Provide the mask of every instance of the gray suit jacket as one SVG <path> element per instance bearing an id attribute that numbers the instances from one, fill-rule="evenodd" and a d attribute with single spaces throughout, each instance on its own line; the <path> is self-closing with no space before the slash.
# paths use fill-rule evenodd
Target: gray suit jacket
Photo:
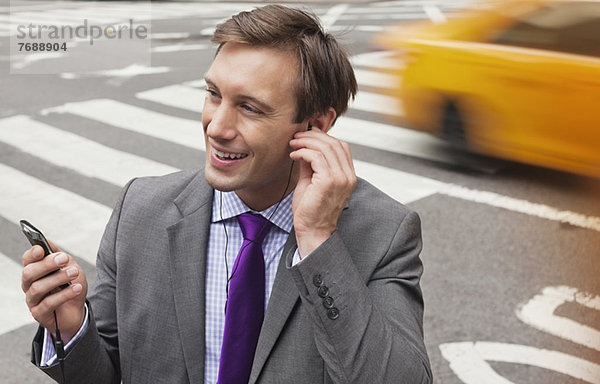
<path id="1" fill-rule="evenodd" d="M 249 383 L 432 383 L 432 378 L 422 332 L 423 303 L 419 282 L 423 267 L 419 258 L 421 243 L 419 216 L 360 179 L 333 235 L 300 264 L 290 267 L 296 244 L 293 232 L 285 246 L 264 320 Z M 68 384 L 117 383 L 204 383 L 205 268 L 213 190 L 204 179 L 203 170 L 134 180 L 125 187 L 108 224 L 98 252 L 96 284 L 89 298 L 92 315 L 88 331 L 68 355 L 65 363 Z M 328 290 L 338 314 L 325 307 L 315 282 L 318 274 Z M 40 332 L 33 343 L 33 361 L 39 362 Z M 58 365 L 43 369 L 56 380 L 61 379 Z"/>

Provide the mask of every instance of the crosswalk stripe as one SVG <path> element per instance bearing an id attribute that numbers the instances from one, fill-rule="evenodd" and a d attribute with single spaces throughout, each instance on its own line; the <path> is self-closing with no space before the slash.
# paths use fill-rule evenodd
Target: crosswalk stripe
<path id="1" fill-rule="evenodd" d="M 205 97 L 205 91 L 182 85 L 171 85 L 137 93 L 135 97 L 142 99 L 152 101 L 161 104 L 193 111 L 201 113 L 204 105 Z"/>
<path id="2" fill-rule="evenodd" d="M 195 149 L 204 150 L 205 146 L 201 121 L 191 120 L 167 115 L 117 101 L 109 99 L 95 99 L 82 102 L 68 103 L 59 107 L 46 109 L 43 113 L 69 113 L 98 121 L 113 126 L 164 140 Z"/>
<path id="3" fill-rule="evenodd" d="M 93 6 L 95 7 L 88 7 L 81 10 L 83 14 L 92 15 L 96 15 L 121 19 L 127 20 L 132 19 L 135 21 L 143 20 L 152 17 L 155 12 L 153 12 L 151 5 L 146 5 L 135 9 L 135 13 L 130 13 L 126 11 L 134 11 L 130 9 L 124 9 L 120 7 L 111 8 L 101 7 Z"/>
<path id="4" fill-rule="evenodd" d="M 71 133 L 53 127 L 34 120 L 26 116 L 19 115 L 0 120 L 0 131 L 5 133 L 0 136 L 0 140 L 17 148 L 53 164 L 73 170 L 86 176 L 100 179 L 122 187 L 129 180 L 137 176 L 154 175 L 162 175 L 178 171 L 178 169 L 135 155 L 113 149 Z"/>
<path id="5" fill-rule="evenodd" d="M 0 317 L 0 335 L 19 328 L 26 324 L 34 322 L 25 303 L 25 296 L 20 287 L 21 283 L 21 277 L 22 269 L 21 265 L 17 264 L 5 255 L 0 252 L 0 278 L 2 282 L 2 288 L 0 291 L 0 312 L 3 314 Z"/>
<path id="6" fill-rule="evenodd" d="M 379 14 L 361 14 L 343 15 L 339 17 L 339 20 L 349 21 L 356 20 L 416 20 L 423 19 L 424 15 L 424 11 L 419 13 L 414 13 L 392 14 L 387 13 Z"/>
<path id="7" fill-rule="evenodd" d="M 431 179 L 389 168 L 370 163 L 357 160 L 353 160 L 355 170 L 357 175 L 371 183 L 391 197 L 404 204 L 407 204 L 434 194 L 441 190 L 445 184 L 441 182 Z"/>
<path id="8" fill-rule="evenodd" d="M 126 17 L 103 17 L 93 12 L 82 12 L 82 10 L 76 9 L 61 9 L 63 10 L 46 11 L 42 14 L 38 14 L 35 16 L 45 19 L 51 17 L 55 20 L 50 24 L 56 25 L 60 25 L 62 20 L 74 20 L 79 22 L 79 24 L 83 24 L 85 19 L 89 20 L 88 21 L 88 25 L 95 23 L 101 24 L 114 22 L 118 20 L 126 20 Z M 36 20 L 34 19 L 34 25 Z"/>
<path id="9" fill-rule="evenodd" d="M 337 32 L 357 31 L 364 32 L 380 32 L 386 29 L 384 25 L 333 25 L 328 31 Z"/>
<path id="10" fill-rule="evenodd" d="M 151 48 L 151 52 L 156 53 L 166 53 L 177 52 L 188 51 L 203 50 L 212 48 L 212 46 L 208 44 L 183 44 L 181 43 L 174 45 L 156 46 Z"/>
<path id="11" fill-rule="evenodd" d="M 386 13 L 390 14 L 395 13 L 418 13 L 423 11 L 422 5 L 416 6 L 411 6 L 385 7 L 372 7 L 374 6 L 366 7 L 357 7 L 351 8 L 346 11 L 347 14 L 357 14 L 364 15 L 362 14 L 381 13 Z"/>
<path id="12" fill-rule="evenodd" d="M 37 12 L 15 13 L 10 16 L 10 20 L 12 24 L 19 22 L 28 26 L 30 23 L 34 25 L 45 22 L 48 24 L 55 25 L 59 27 L 64 24 L 67 25 L 82 24 L 84 19 L 83 14 L 73 14 L 75 13 L 62 14 L 61 11 L 47 11 L 43 13 Z M 89 17 L 88 19 L 88 26 L 91 21 Z M 95 15 L 90 15 L 88 16 L 92 17 Z"/>
<path id="13" fill-rule="evenodd" d="M 351 62 L 354 67 L 365 67 L 381 69 L 398 69 L 398 61 L 393 59 L 394 52 L 388 51 L 376 51 L 356 55 L 351 57 Z"/>
<path id="14" fill-rule="evenodd" d="M 382 88 L 395 88 L 399 82 L 399 78 L 395 76 L 379 72 L 360 69 L 354 69 L 354 71 L 357 81 L 360 85 L 367 86 L 377 87 Z"/>
<path id="15" fill-rule="evenodd" d="M 427 134 L 390 125 L 341 116 L 336 122 L 331 131 L 332 136 L 336 137 L 344 141 L 377 149 L 424 159 L 443 162 L 447 162 L 448 158 L 437 150 L 443 144 L 437 139 Z"/>
<path id="16" fill-rule="evenodd" d="M 362 162 L 356 161 L 358 175 L 374 183 L 391 196 L 403 202 L 409 202 L 433 194 L 442 184 L 438 182 L 392 169 Z M 95 119 L 100 117 L 102 122 L 117 126 L 122 126 L 126 124 L 120 118 L 114 119 L 106 116 L 123 115 L 134 115 L 140 120 L 147 120 L 141 115 L 145 112 L 154 115 L 158 115 L 153 111 L 143 110 L 110 100 L 101 99 L 78 103 L 71 103 L 59 108 L 63 111 Z M 359 141 L 357 134 L 360 130 L 364 139 L 364 133 L 368 131 L 364 126 L 373 123 L 362 122 L 358 120 L 341 117 L 339 122 L 344 126 L 338 130 L 339 136 L 349 136 L 353 135 L 357 137 L 355 141 Z M 161 128 L 161 124 L 157 124 L 156 127 L 148 127 L 143 131 L 138 131 L 144 134 L 180 144 L 189 146 L 189 142 L 180 138 L 176 132 Z M 398 141 L 402 136 L 395 136 L 391 128 L 380 125 L 378 132 L 387 132 L 390 148 L 395 144 L 390 139 L 392 135 Z M 345 133 L 346 128 L 356 124 L 356 128 L 349 128 L 350 134 Z M 157 95 L 162 96 L 166 94 L 163 88 Z M 132 113 L 129 108 L 136 108 Z M 152 100 L 159 102 L 164 99 Z M 204 147 L 195 149 L 205 150 Z M 177 98 L 170 101 L 177 102 Z"/>
<path id="17" fill-rule="evenodd" d="M 390 1 L 378 2 L 373 3 L 373 7 L 379 7 L 383 8 L 388 7 L 403 6 L 401 7 L 408 6 L 406 7 L 429 5 L 435 5 L 448 7 L 453 8 L 467 5 L 476 1 L 476 0 L 445 1 L 443 0 L 394 0 Z"/>
<path id="18" fill-rule="evenodd" d="M 197 112 L 201 112 L 203 105 L 205 95 L 205 91 L 192 88 L 182 85 L 171 85 L 137 93 L 136 97 L 143 99 L 170 106 L 186 109 Z M 359 91 L 355 100 L 349 107 L 353 109 L 389 115 L 401 115 L 401 106 L 398 99 L 389 96 L 363 91 Z M 398 81 L 396 77 L 373 71 L 365 70 L 355 70 L 357 81 L 360 85 L 385 88 L 393 87 Z"/>
<path id="19" fill-rule="evenodd" d="M 79 256 L 94 266 L 97 251 L 104 228 L 111 214 L 111 209 L 103 205 L 66 190 L 47 183 L 0 163 L 0 177 L 3 181 L 0 185 L 0 215 L 17 225 L 20 219 L 27 219 L 43 231 L 50 240 L 55 239 L 58 246 L 74 255 Z"/>
<path id="20" fill-rule="evenodd" d="M 400 100 L 393 97 L 369 92 L 359 91 L 356 96 L 355 100 L 349 104 L 349 108 L 379 114 L 394 116 L 402 116 L 402 109 Z"/>

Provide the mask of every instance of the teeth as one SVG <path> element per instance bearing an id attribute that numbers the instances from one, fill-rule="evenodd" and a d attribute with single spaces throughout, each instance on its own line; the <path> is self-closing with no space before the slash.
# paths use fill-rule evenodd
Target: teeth
<path id="1" fill-rule="evenodd" d="M 247 154 L 241 154 L 227 153 L 219 151 L 215 149 L 214 150 L 218 157 L 226 159 L 238 159 L 243 158 L 247 156 Z"/>

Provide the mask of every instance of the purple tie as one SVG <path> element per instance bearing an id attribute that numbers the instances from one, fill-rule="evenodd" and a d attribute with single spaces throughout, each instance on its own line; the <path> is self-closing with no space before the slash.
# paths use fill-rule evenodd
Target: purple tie
<path id="1" fill-rule="evenodd" d="M 272 223 L 263 217 L 249 213 L 244 213 L 237 217 L 244 239 L 243 243 L 233 268 L 229 290 L 218 378 L 218 384 L 237 384 L 248 383 L 258 340 L 264 316 L 265 284 L 265 267 L 262 249 L 262 242 L 271 228 Z"/>

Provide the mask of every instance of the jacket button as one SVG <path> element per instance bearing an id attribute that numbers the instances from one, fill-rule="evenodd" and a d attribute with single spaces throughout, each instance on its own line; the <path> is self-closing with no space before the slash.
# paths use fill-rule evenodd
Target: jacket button
<path id="1" fill-rule="evenodd" d="M 317 287 L 319 287 L 324 284 L 323 283 L 322 276 L 319 274 L 315 274 L 313 277 L 313 284 Z"/>
<path id="2" fill-rule="evenodd" d="M 327 316 L 332 320 L 336 320 L 339 316 L 339 310 L 335 307 L 331 308 L 327 311 Z"/>
<path id="3" fill-rule="evenodd" d="M 317 292 L 319 297 L 324 298 L 328 295 L 329 291 L 328 287 L 324 285 L 323 285 L 319 287 Z"/>
<path id="4" fill-rule="evenodd" d="M 329 309 L 333 308 L 334 304 L 334 299 L 330 296 L 326 296 L 323 300 L 322 302 L 324 307 L 327 309 Z"/>

